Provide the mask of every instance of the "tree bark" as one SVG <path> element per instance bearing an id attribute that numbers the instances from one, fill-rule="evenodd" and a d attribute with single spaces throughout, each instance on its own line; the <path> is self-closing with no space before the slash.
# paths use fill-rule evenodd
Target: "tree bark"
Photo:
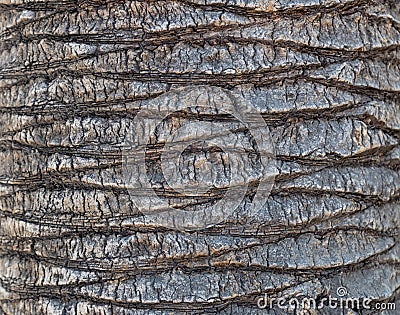
<path id="1" fill-rule="evenodd" d="M 395 0 L 299 0 L 295 1 L 207 0 L 124 1 L 0 0 L 0 283 L 0 314 L 238 314 L 399 314 L 399 269 L 400 181 L 399 166 L 400 154 L 400 4 Z M 124 143 L 137 114 L 145 106 L 166 100 L 182 88 L 196 90 L 207 87 L 237 95 L 253 106 L 267 124 L 274 147 L 277 172 L 272 190 L 262 209 L 256 212 L 247 211 L 243 205 L 221 222 L 194 231 L 176 230 L 148 220 L 132 200 L 123 175 Z M 371 308 L 350 309 L 334 308 L 284 310 L 276 305 L 262 309 L 257 303 L 266 296 L 268 303 L 275 298 L 310 297 L 318 301 L 330 297 L 340 298 L 339 288 L 345 289 L 345 298 L 371 298 Z M 224 159 L 213 146 L 205 156 L 223 164 Z M 197 149 L 190 147 L 184 167 L 188 172 Z M 394 303 L 398 310 L 378 310 L 378 303 Z M 212 203 L 226 187 L 221 184 L 207 200 Z M 208 121 L 220 123 L 223 117 L 218 113 L 208 113 Z M 150 164 L 148 174 L 158 179 L 157 163 Z M 149 149 L 150 158 L 159 158 L 159 148 L 155 145 Z M 177 121 L 190 120 L 190 115 L 179 113 Z M 168 198 L 169 190 L 162 188 L 157 196 Z M 172 118 L 163 125 L 164 130 L 175 122 Z M 197 206 L 190 201 L 188 207 L 195 211 Z"/>

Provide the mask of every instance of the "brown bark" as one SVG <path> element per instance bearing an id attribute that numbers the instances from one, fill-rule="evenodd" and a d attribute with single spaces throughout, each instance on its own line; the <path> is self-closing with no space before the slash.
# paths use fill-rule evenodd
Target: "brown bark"
<path id="1" fill-rule="evenodd" d="M 320 299 L 336 295 L 339 287 L 346 287 L 350 298 L 370 297 L 374 306 L 378 302 L 396 303 L 397 311 L 328 309 L 312 310 L 310 314 L 397 314 L 400 282 L 398 233 L 400 218 L 399 192 L 400 82 L 399 78 L 400 6 L 396 1 L 341 0 L 253 1 L 230 0 L 226 1 L 120 1 L 0 0 L 0 297 L 0 314 L 287 314 L 289 310 L 257 308 L 257 299 L 267 294 L 269 298 L 303 296 Z M 148 220 L 137 208 L 125 185 L 123 171 L 124 143 L 139 110 L 182 88 L 201 86 L 221 88 L 243 98 L 259 112 L 268 126 L 275 149 L 277 173 L 272 191 L 261 211 L 249 212 L 242 206 L 218 224 L 194 231 L 174 230 Z M 199 149 L 191 146 L 184 164 L 187 171 Z M 158 165 L 149 163 L 155 186 L 160 183 Z M 213 203 L 225 190 L 222 183 L 206 201 Z M 231 123 L 239 140 L 248 136 L 236 122 Z M 185 207 L 195 210 L 209 203 L 188 201 Z M 211 112 L 211 121 L 219 123 L 227 117 Z M 221 164 L 225 158 L 212 148 L 214 160 Z M 147 149 L 151 158 L 159 148 L 150 145 Z M 188 113 L 181 113 L 178 120 L 191 120 Z M 163 188 L 159 194 L 167 199 L 169 191 Z"/>

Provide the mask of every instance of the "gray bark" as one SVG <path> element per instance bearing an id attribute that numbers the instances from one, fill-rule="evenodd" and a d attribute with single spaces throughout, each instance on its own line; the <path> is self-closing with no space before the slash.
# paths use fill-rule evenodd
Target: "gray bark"
<path id="1" fill-rule="evenodd" d="M 291 313 L 280 308 L 260 309 L 256 301 L 266 293 L 269 298 L 303 296 L 319 299 L 337 295 L 336 288 L 345 287 L 350 298 L 370 297 L 374 302 L 395 302 L 398 310 L 332 309 L 310 310 L 310 314 L 398 314 L 400 285 L 399 267 L 400 183 L 399 165 L 400 157 L 400 4 L 396 1 L 364 0 L 254 1 L 230 0 L 124 1 L 0 0 L 0 314 L 277 314 Z M 196 231 L 177 231 L 144 220 L 123 183 L 122 173 L 123 153 L 121 147 L 128 128 L 142 106 L 180 88 L 199 85 L 220 87 L 242 97 L 256 108 L 269 127 L 275 150 L 278 173 L 270 196 L 261 210 L 253 214 L 241 208 L 218 224 Z M 211 115 L 215 122 L 221 117 Z"/>

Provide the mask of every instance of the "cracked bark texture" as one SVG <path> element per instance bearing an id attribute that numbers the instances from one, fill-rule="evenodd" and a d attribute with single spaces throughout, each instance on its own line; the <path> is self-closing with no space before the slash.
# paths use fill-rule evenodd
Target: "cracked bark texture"
<path id="1" fill-rule="evenodd" d="M 309 296 L 321 299 L 336 294 L 336 288 L 345 286 L 351 297 L 370 297 L 375 301 L 397 303 L 397 311 L 321 309 L 309 314 L 398 314 L 400 285 L 399 267 L 400 181 L 399 169 L 400 153 L 400 5 L 398 1 L 370 0 L 228 0 L 124 1 L 0 0 L 0 314 L 144 314 L 287 314 L 283 309 L 257 309 L 256 299 L 267 293 L 269 297 Z M 219 86 L 240 94 L 258 110 L 268 125 L 275 145 L 278 173 L 273 190 L 264 208 L 256 213 L 239 212 L 217 225 L 197 232 L 183 232 L 171 230 L 145 223 L 121 183 L 121 145 L 125 129 L 131 123 L 142 104 L 179 87 L 195 85 Z"/>

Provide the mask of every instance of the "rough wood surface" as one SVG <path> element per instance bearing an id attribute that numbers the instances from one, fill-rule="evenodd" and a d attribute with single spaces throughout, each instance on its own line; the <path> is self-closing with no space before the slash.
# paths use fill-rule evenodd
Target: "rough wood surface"
<path id="1" fill-rule="evenodd" d="M 345 287 L 352 298 L 370 297 L 374 302 L 396 302 L 397 311 L 333 309 L 309 310 L 309 314 L 399 314 L 400 270 L 399 228 L 400 224 L 400 3 L 396 0 L 259 0 L 100 1 L 96 0 L 0 0 L 0 314 L 74 314 L 162 315 L 167 314 L 288 314 L 280 308 L 260 309 L 256 304 L 259 297 L 304 296 L 320 299 L 335 294 L 338 287 Z M 241 209 L 216 225 L 196 231 L 177 231 L 144 220 L 124 185 L 122 145 L 136 115 L 143 106 L 176 89 L 200 86 L 225 88 L 251 103 L 268 125 L 275 148 L 277 174 L 272 192 L 262 209 L 255 213 Z"/>

